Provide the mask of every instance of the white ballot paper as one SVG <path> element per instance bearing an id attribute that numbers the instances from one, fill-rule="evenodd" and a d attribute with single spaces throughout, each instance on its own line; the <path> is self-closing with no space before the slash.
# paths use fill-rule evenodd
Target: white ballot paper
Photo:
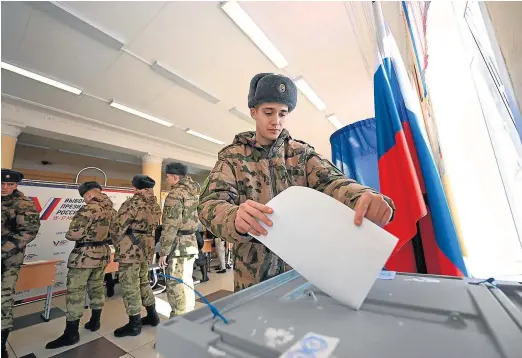
<path id="1" fill-rule="evenodd" d="M 354 309 L 359 309 L 397 243 L 398 239 L 365 218 L 360 228 L 354 224 L 354 211 L 335 199 L 318 191 L 305 187 L 294 186 L 287 189 L 266 204 L 275 211 L 269 216 L 273 223 L 272 227 L 266 227 L 268 235 L 255 237 L 318 288 L 340 302 Z"/>

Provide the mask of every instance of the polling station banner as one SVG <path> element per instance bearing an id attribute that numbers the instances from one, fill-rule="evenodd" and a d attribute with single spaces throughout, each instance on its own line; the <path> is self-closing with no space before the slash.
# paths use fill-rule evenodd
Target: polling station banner
<path id="1" fill-rule="evenodd" d="M 72 219 L 77 210 L 85 204 L 83 198 L 79 195 L 76 184 L 65 184 L 48 182 L 24 181 L 17 188 L 33 201 L 40 214 L 41 225 L 37 237 L 27 247 L 25 252 L 24 263 L 43 261 L 58 260 L 53 294 L 63 293 L 66 287 L 67 261 L 70 253 L 74 247 L 74 242 L 64 239 Z M 133 194 L 133 190 L 106 187 L 102 190 L 113 202 L 117 211 L 122 203 Z M 15 300 L 30 301 L 45 296 L 47 288 L 40 288 L 16 293 Z"/>

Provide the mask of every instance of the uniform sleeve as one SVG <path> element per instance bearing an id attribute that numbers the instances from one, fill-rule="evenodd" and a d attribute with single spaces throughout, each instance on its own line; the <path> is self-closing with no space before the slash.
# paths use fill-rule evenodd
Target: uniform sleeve
<path id="1" fill-rule="evenodd" d="M 182 225 L 183 215 L 182 217 L 183 209 L 183 203 L 181 199 L 169 194 L 165 201 L 163 212 L 162 221 L 163 226 L 160 241 L 160 256 L 166 256 L 170 254 L 178 231 Z"/>
<path id="2" fill-rule="evenodd" d="M 376 194 L 380 193 L 370 188 L 357 183 L 355 180 L 348 178 L 329 161 L 315 152 L 312 148 L 308 155 L 306 168 L 309 187 L 324 193 L 336 199 L 354 210 L 358 198 L 365 192 L 369 191 Z M 383 195 L 384 199 L 392 208 L 395 212 L 395 207 L 391 199 Z"/>
<path id="3" fill-rule="evenodd" d="M 2 245 L 2 253 L 6 253 L 8 258 L 9 257 L 24 250 L 27 245 L 36 238 L 40 225 L 40 216 L 34 204 L 31 200 L 22 200 L 15 209 L 16 217 L 16 232 L 9 236 L 8 241 Z"/>
<path id="4" fill-rule="evenodd" d="M 77 211 L 72 220 L 70 224 L 69 229 L 66 234 L 65 238 L 72 241 L 76 241 L 80 240 L 85 237 L 85 231 L 89 226 L 92 219 L 92 214 L 87 205 L 85 205 Z"/>
<path id="5" fill-rule="evenodd" d="M 137 207 L 134 203 L 132 198 L 130 198 L 123 203 L 118 212 L 111 226 L 110 231 L 110 236 L 113 243 L 117 243 L 123 236 L 134 220 L 137 214 Z"/>
<path id="6" fill-rule="evenodd" d="M 251 239 L 249 236 L 239 234 L 235 228 L 235 219 L 239 206 L 239 195 L 234 172 L 231 164 L 227 162 L 225 158 L 220 158 L 203 185 L 198 208 L 199 218 L 203 225 L 216 236 L 232 242 L 240 240 Z"/>

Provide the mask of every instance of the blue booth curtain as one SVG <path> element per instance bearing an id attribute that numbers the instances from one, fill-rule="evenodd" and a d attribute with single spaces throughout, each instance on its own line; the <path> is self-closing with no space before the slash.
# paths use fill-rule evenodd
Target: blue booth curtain
<path id="1" fill-rule="evenodd" d="M 344 127 L 334 132 L 330 138 L 332 153 L 332 160 L 335 166 L 339 168 L 344 174 L 362 184 L 379 191 L 378 159 L 377 146 L 376 123 L 375 118 L 369 118 Z"/>

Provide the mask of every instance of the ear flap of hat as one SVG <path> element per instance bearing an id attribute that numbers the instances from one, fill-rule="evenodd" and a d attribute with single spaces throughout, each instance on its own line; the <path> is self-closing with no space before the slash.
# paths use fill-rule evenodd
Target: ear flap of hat
<path id="1" fill-rule="evenodd" d="M 256 98 L 257 89 L 259 81 L 264 77 L 269 76 L 267 75 L 272 75 L 272 73 L 260 73 L 256 75 L 251 79 L 248 97 L 248 104 L 249 108 L 254 108 L 256 104 L 255 102 Z"/>

